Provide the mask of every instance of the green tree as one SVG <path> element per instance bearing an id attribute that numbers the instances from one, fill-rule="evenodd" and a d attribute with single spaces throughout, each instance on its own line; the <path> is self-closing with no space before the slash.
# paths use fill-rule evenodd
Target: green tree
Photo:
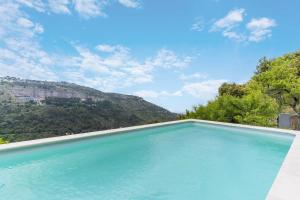
<path id="1" fill-rule="evenodd" d="M 194 107 L 192 111 L 188 111 L 186 114 L 186 118 L 195 118 L 209 120 L 236 123 L 248 124 L 266 126 L 275 126 L 276 124 L 277 115 L 279 106 L 275 100 L 259 91 L 253 91 L 250 93 L 245 95 L 241 98 L 228 95 L 223 95 L 218 97 L 214 100 L 209 102 L 206 106 L 202 106 L 204 105 Z"/>
<path id="2" fill-rule="evenodd" d="M 258 65 L 256 67 L 256 72 L 254 73 L 258 74 L 268 71 L 271 67 L 271 60 L 270 60 L 265 57 L 264 57 L 260 59 Z"/>
<path id="3" fill-rule="evenodd" d="M 289 55 L 277 59 L 272 61 L 272 67 L 268 70 L 254 76 L 253 80 L 257 81 L 263 88 L 265 93 L 272 97 L 276 99 L 280 106 L 289 106 L 297 113 L 299 112 L 300 94 L 300 77 L 298 74 L 298 69 L 296 64 L 295 66 L 296 58 Z"/>
<path id="4" fill-rule="evenodd" d="M 219 95 L 215 100 L 211 101 L 205 106 L 202 105 L 194 107 L 191 111 L 187 111 L 184 118 L 196 118 L 237 123 L 251 124 L 255 125 L 272 126 L 276 125 L 277 121 L 276 119 L 278 114 L 284 110 L 292 110 L 298 114 L 300 111 L 300 51 L 293 53 L 284 55 L 275 59 L 270 59 L 264 58 L 260 59 L 253 77 L 247 83 L 242 85 L 234 83 L 224 83 L 219 89 Z"/>
<path id="5" fill-rule="evenodd" d="M 258 90 L 254 90 L 240 99 L 238 108 L 239 110 L 239 114 L 235 115 L 234 118 L 237 123 L 248 124 L 266 126 L 275 126 L 277 123 L 277 114 L 279 109 L 279 105 L 277 104 L 276 100 L 272 98 Z"/>
<path id="6" fill-rule="evenodd" d="M 5 139 L 0 138 L 0 144 L 6 144 L 8 142 L 4 140 Z"/>
<path id="7" fill-rule="evenodd" d="M 245 93 L 245 86 L 243 85 L 238 84 L 234 83 L 224 83 L 219 87 L 218 92 L 220 96 L 225 95 L 229 95 L 237 97 L 242 97 Z"/>

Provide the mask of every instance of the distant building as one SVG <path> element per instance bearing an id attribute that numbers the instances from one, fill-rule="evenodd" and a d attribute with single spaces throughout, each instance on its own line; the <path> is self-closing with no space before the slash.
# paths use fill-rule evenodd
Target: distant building
<path id="1" fill-rule="evenodd" d="M 280 128 L 287 129 L 300 130 L 300 116 L 296 114 L 285 113 L 281 113 L 278 118 L 278 127 Z"/>
<path id="2" fill-rule="evenodd" d="M 24 103 L 31 102 L 31 101 L 36 103 L 38 104 L 42 104 L 42 102 L 44 99 L 39 97 L 25 96 L 15 96 L 15 97 L 17 101 L 17 102 L 22 103 Z"/>

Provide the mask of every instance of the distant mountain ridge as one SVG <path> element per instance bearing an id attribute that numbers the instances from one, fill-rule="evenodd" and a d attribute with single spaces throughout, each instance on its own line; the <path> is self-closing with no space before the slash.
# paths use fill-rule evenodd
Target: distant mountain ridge
<path id="1" fill-rule="evenodd" d="M 157 122 L 175 120 L 177 115 L 163 108 L 144 100 L 138 96 L 102 92 L 95 89 L 65 82 L 55 82 L 28 80 L 20 79 L 12 77 L 2 77 L 0 80 L 0 138 L 10 141 L 17 141 L 77 133 L 99 130 L 129 126 Z"/>
<path id="2" fill-rule="evenodd" d="M 41 81 L 21 79 L 13 77 L 0 77 L 0 82 L 2 87 L 0 91 L 4 90 L 3 86 L 6 86 L 5 91 L 11 95 L 13 101 L 20 103 L 30 101 L 30 100 L 35 101 L 40 101 L 45 100 L 46 97 L 71 98 L 78 98 L 82 100 L 90 99 L 94 101 L 108 100 L 114 97 L 126 99 L 130 98 L 139 99 L 143 99 L 136 96 L 119 94 L 115 93 L 105 93 L 92 88 L 87 87 L 78 85 L 73 83 L 63 82 L 59 82 Z"/>

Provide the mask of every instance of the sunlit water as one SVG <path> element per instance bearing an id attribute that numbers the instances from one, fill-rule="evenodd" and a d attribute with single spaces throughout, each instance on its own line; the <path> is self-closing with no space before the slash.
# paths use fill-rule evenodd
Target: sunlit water
<path id="1" fill-rule="evenodd" d="M 79 141 L 34 148 L 0 154 L 0 199 L 7 200 L 141 200 L 251 200 L 260 200 L 265 199 L 294 137 L 275 134 L 262 134 L 258 131 L 201 124 L 185 123 L 182 124 L 142 130 L 123 134 L 88 139 Z"/>

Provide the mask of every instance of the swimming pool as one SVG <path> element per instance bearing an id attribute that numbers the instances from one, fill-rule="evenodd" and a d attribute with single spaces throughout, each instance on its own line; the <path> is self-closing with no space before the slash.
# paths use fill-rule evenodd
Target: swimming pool
<path id="1" fill-rule="evenodd" d="M 96 137 L 100 134 L 95 133 L 85 138 L 74 136 L 73 140 L 53 140 L 53 143 L 45 144 L 45 140 L 37 142 L 35 146 L 25 145 L 21 148 L 3 148 L 0 152 L 0 198 L 7 200 L 14 199 L 31 200 L 39 199 L 48 200 L 80 199 L 123 200 L 141 200 L 160 199 L 167 200 L 200 199 L 260 200 L 265 199 L 294 139 L 293 135 L 267 131 L 187 121 L 149 128 L 124 130 L 122 134 L 116 134 L 103 137 Z"/>

